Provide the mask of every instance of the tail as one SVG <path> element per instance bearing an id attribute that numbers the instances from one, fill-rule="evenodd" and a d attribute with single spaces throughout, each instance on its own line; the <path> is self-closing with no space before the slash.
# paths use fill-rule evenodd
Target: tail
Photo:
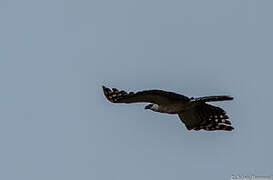
<path id="1" fill-rule="evenodd" d="M 207 97 L 193 98 L 192 101 L 197 102 L 209 102 L 218 101 L 222 101 L 233 100 L 233 97 L 227 96 L 205 96 Z"/>

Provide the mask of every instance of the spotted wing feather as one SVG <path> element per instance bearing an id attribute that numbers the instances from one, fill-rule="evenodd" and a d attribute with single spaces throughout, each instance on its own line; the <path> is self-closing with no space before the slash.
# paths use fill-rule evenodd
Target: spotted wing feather
<path id="1" fill-rule="evenodd" d="M 179 116 L 181 120 L 186 126 L 188 130 L 201 130 L 201 129 L 209 131 L 220 130 L 231 131 L 234 129 L 231 125 L 231 122 L 228 120 L 229 118 L 225 111 L 221 108 L 204 103 L 202 103 L 187 111 L 180 113 Z"/>

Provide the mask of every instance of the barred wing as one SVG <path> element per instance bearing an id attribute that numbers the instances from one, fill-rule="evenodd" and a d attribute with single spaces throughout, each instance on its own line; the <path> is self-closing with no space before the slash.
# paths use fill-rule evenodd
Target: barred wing
<path id="1" fill-rule="evenodd" d="M 168 92 L 160 90 L 151 90 L 141 91 L 134 93 L 135 92 L 130 92 L 128 93 L 123 90 L 119 90 L 114 88 L 110 89 L 104 86 L 103 87 L 104 95 L 110 102 L 115 103 L 140 103 L 147 102 L 157 104 L 169 104 L 177 102 L 188 102 L 190 99 L 188 97 L 178 94 L 172 92 Z"/>
<path id="2" fill-rule="evenodd" d="M 186 126 L 188 130 L 193 130 L 191 129 L 198 130 L 203 129 L 208 131 L 221 130 L 230 131 L 234 129 L 231 125 L 231 122 L 227 119 L 229 118 L 224 110 L 218 107 L 210 105 L 205 103 L 202 103 L 184 112 L 178 114 L 180 119 Z"/>

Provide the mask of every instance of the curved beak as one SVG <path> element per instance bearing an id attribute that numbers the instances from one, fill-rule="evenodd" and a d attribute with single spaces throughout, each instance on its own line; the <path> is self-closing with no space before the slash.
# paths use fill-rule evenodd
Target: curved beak
<path id="1" fill-rule="evenodd" d="M 151 109 L 152 105 L 153 104 L 148 104 L 150 105 L 147 105 L 146 104 L 145 109 Z"/>

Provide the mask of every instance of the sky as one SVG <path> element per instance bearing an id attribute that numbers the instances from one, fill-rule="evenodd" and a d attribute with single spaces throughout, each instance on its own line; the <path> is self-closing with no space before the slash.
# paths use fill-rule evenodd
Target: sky
<path id="1" fill-rule="evenodd" d="M 45 1 L 29 0 L 0 0 L 0 146 L 0 179 L 11 180 L 23 179 L 30 180 L 57 180 L 61 179 L 72 180 L 76 179 L 85 180 L 131 180 L 170 179 L 174 180 L 189 179 L 230 179 L 232 175 L 273 175 L 272 113 L 273 41 L 273 1 L 237 0 L 224 1 L 214 0 L 171 0 L 167 1 L 159 0 L 92 0 L 49 0 Z M 233 132 L 224 132 L 188 131 L 176 115 L 167 115 L 144 110 L 145 104 L 111 104 L 103 96 L 102 85 L 132 91 L 148 89 L 160 89 L 176 92 L 191 97 L 211 95 L 229 95 L 234 97 L 234 101 L 213 103 L 226 110 L 235 128 Z"/>

